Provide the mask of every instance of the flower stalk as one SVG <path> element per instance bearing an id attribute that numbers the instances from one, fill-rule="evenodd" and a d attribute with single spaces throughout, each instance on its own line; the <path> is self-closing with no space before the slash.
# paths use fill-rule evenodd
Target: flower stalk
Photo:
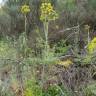
<path id="1" fill-rule="evenodd" d="M 47 59 L 48 53 L 48 44 L 49 46 L 48 41 L 48 22 L 44 22 L 44 27 L 45 39 L 45 49 L 46 55 L 45 53 L 46 57 Z"/>
<path id="2" fill-rule="evenodd" d="M 27 18 L 25 13 L 25 34 L 27 31 Z"/>

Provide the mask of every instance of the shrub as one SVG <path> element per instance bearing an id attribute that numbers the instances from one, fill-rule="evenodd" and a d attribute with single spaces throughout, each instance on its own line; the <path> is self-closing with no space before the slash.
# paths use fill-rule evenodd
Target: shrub
<path id="1" fill-rule="evenodd" d="M 85 89 L 85 96 L 96 96 L 96 83 L 95 83 L 88 85 Z"/>

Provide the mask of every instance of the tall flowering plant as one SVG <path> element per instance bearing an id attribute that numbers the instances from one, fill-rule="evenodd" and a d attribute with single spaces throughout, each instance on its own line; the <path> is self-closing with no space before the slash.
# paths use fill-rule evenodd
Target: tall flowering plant
<path id="1" fill-rule="evenodd" d="M 57 19 L 58 17 L 58 15 L 51 4 L 52 3 L 42 3 L 40 9 L 41 14 L 40 15 L 40 19 L 43 23 L 45 36 L 45 48 L 43 56 L 44 64 L 47 63 L 46 60 L 47 62 L 50 56 L 48 55 L 50 55 L 49 52 L 50 54 L 49 50 L 48 37 L 48 26 L 50 21 L 53 20 Z M 45 73 L 44 69 L 45 71 L 45 67 L 43 64 L 42 75 L 42 84 L 41 85 L 43 89 L 44 80 L 45 78 L 43 77 L 45 77 L 44 73 Z"/>
<path id="2" fill-rule="evenodd" d="M 42 3 L 40 8 L 41 16 L 40 14 L 40 19 L 43 23 L 44 27 L 45 39 L 45 50 L 47 54 L 46 53 L 46 58 L 48 55 L 48 48 L 49 50 L 48 45 L 48 26 L 50 21 L 55 20 L 59 17 L 58 16 L 57 12 L 56 12 L 51 4 L 52 3 Z"/>
<path id="3" fill-rule="evenodd" d="M 30 12 L 30 8 L 29 5 L 25 5 L 27 4 L 21 6 L 21 13 L 24 14 L 25 20 L 25 32 L 26 32 L 27 20 L 26 15 Z"/>

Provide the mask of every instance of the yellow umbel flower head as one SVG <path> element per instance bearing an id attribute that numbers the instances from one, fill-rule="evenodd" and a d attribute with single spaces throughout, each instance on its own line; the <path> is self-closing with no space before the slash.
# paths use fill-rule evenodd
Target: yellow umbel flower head
<path id="1" fill-rule="evenodd" d="M 42 3 L 40 9 L 41 13 L 40 20 L 43 21 L 55 20 L 58 16 L 58 15 L 55 10 L 54 10 L 52 5 L 50 4 L 52 3 Z"/>
<path id="2" fill-rule="evenodd" d="M 30 8 L 28 4 L 27 6 L 26 4 L 21 7 L 21 12 L 24 14 L 26 14 L 30 12 Z"/>
<path id="3" fill-rule="evenodd" d="M 94 53 L 92 52 L 96 51 L 96 37 L 94 37 L 92 41 L 88 44 L 88 49 L 89 53 Z"/>

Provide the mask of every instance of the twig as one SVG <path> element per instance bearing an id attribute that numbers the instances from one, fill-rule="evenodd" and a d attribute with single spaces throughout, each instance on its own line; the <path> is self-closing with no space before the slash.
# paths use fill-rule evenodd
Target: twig
<path id="1" fill-rule="evenodd" d="M 78 28 L 79 26 L 80 25 L 69 28 L 64 29 L 58 32 L 60 32 L 61 33 L 67 31 Z"/>

